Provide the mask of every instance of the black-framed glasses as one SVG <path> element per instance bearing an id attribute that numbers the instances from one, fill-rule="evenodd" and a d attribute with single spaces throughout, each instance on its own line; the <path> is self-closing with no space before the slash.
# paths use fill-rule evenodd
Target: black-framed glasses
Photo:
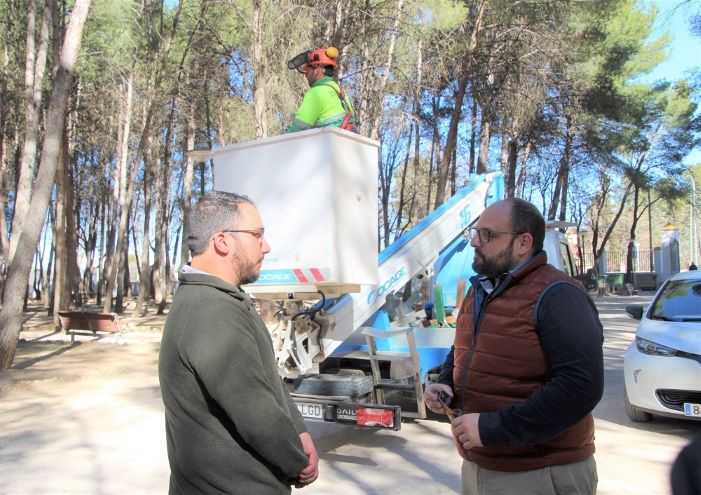
<path id="1" fill-rule="evenodd" d="M 231 233 L 247 233 L 253 235 L 261 243 L 265 234 L 265 228 L 259 228 L 257 229 L 224 229 L 220 232 Z"/>
<path id="2" fill-rule="evenodd" d="M 496 237 L 502 234 L 519 235 L 525 232 L 517 232 L 495 231 L 485 228 L 476 228 L 472 227 L 468 229 L 468 236 L 469 240 L 473 240 L 476 236 L 481 244 L 487 244 Z"/>

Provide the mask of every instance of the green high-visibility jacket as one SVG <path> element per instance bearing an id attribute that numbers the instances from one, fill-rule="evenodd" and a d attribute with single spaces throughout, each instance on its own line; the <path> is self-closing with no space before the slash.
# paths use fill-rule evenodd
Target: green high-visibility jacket
<path id="1" fill-rule="evenodd" d="M 288 127 L 287 132 L 295 132 L 313 128 L 330 126 L 335 127 L 340 127 L 349 111 L 351 115 L 351 121 L 355 124 L 355 112 L 349 98 L 345 94 L 346 109 L 344 106 L 339 95 L 341 87 L 330 77 L 323 77 L 314 83 L 310 89 L 306 92 L 301 105 L 295 114 L 293 123 Z"/>

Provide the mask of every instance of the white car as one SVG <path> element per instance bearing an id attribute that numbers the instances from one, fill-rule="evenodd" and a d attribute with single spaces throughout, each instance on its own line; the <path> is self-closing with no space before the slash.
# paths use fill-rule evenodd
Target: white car
<path id="1" fill-rule="evenodd" d="M 701 420 L 701 271 L 689 271 L 672 275 L 660 288 L 648 308 L 644 311 L 643 305 L 633 304 L 626 307 L 627 314 L 640 321 L 635 337 L 624 357 L 625 404 L 626 412 L 634 422 L 649 421 L 653 414 L 689 419 Z"/>

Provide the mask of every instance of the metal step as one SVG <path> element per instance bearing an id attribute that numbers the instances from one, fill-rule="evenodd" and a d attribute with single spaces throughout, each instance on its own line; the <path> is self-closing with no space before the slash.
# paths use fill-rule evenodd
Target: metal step
<path id="1" fill-rule="evenodd" d="M 374 389 L 389 390 L 405 391 L 410 392 L 415 392 L 415 385 L 413 384 L 401 383 L 393 381 L 389 381 L 385 379 L 380 383 L 374 384 L 373 387 Z"/>
<path id="2" fill-rule="evenodd" d="M 353 398 L 362 397 L 372 392 L 373 388 L 373 377 L 355 372 L 348 372 L 345 370 L 341 370 L 336 374 L 321 374 L 305 377 L 295 384 L 294 390 L 294 394 L 321 396 L 347 396 Z"/>
<path id="3" fill-rule="evenodd" d="M 417 353 L 413 327 L 407 327 L 391 330 L 383 330 L 364 326 L 362 332 L 365 337 L 368 350 L 367 354 L 370 360 L 373 382 L 373 390 L 376 402 L 380 404 L 385 403 L 384 390 L 411 392 L 416 401 L 418 411 L 414 417 L 425 419 L 427 415 L 423 394 L 423 387 L 421 382 L 419 357 Z M 409 384 L 381 377 L 379 362 L 387 359 L 388 355 L 394 357 L 394 361 L 403 361 L 409 364 L 412 383 Z M 407 341 L 409 353 L 378 351 L 375 340 L 391 338 L 403 335 Z"/>
<path id="4" fill-rule="evenodd" d="M 406 352 L 390 351 L 376 351 L 377 359 L 381 361 L 398 361 L 411 359 L 411 354 Z M 345 353 L 341 353 L 334 355 L 334 357 L 367 360 L 371 360 L 371 355 L 367 352 L 358 350 Z"/>

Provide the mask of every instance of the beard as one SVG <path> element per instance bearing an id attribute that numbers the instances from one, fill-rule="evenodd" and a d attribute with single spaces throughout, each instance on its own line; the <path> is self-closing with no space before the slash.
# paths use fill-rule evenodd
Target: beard
<path id="1" fill-rule="evenodd" d="M 517 265 L 517 261 L 513 258 L 513 239 L 507 247 L 501 252 L 493 257 L 489 258 L 485 257 L 483 253 L 478 250 L 480 249 L 475 248 L 475 257 L 472 266 L 473 270 L 480 275 L 494 280 L 504 273 L 509 271 Z"/>
<path id="2" fill-rule="evenodd" d="M 253 283 L 259 278 L 260 270 L 258 267 L 258 263 L 254 262 L 242 253 L 236 253 L 233 260 L 236 273 L 239 281 L 239 285 L 245 285 Z"/>

